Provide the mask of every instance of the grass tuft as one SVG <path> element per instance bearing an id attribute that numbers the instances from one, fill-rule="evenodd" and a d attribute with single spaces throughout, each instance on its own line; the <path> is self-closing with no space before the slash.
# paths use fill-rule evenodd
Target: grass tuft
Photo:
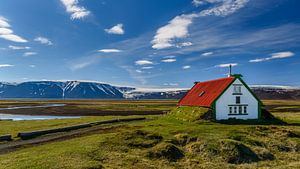
<path id="1" fill-rule="evenodd" d="M 149 158 L 153 158 L 157 159 L 164 158 L 170 161 L 176 161 L 184 157 L 184 155 L 183 151 L 178 148 L 178 147 L 173 144 L 164 142 L 165 143 L 161 143 L 154 147 L 149 151 L 148 151 L 147 155 Z"/>
<path id="2" fill-rule="evenodd" d="M 123 136 L 124 141 L 127 146 L 134 148 L 149 148 L 154 146 L 160 142 L 163 138 L 163 137 L 157 134 L 152 133 L 140 130 L 136 130 L 134 131 L 125 133 Z"/>

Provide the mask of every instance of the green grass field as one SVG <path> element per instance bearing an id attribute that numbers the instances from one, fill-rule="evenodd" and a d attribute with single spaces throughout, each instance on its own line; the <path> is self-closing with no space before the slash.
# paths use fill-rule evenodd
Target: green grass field
<path id="1" fill-rule="evenodd" d="M 161 115 L 149 116 L 148 120 L 123 124 L 117 129 L 98 134 L 94 134 L 62 141 L 53 142 L 48 144 L 25 148 L 12 152 L 0 155 L 0 168 L 123 168 L 229 168 L 300 168 L 300 101 L 263 101 L 267 108 L 277 117 L 288 123 L 287 125 L 248 125 L 244 124 L 234 125 L 216 123 L 203 120 L 199 118 L 206 110 L 202 108 L 176 108 L 176 101 L 147 101 L 139 102 L 95 101 L 91 103 L 83 101 L 71 101 L 70 105 L 74 104 L 81 109 L 90 109 L 91 104 L 96 109 L 103 109 L 103 105 L 112 110 L 123 110 L 119 106 L 140 111 L 149 110 L 155 107 L 172 113 Z M 115 116 L 93 116 L 79 119 L 49 120 L 35 121 L 0 121 L 0 133 L 15 134 L 20 131 L 27 131 L 59 127 L 111 118 Z"/>

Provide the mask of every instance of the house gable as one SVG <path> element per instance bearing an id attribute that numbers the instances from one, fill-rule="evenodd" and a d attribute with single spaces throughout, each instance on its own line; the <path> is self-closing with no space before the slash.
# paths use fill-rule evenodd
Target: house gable
<path id="1" fill-rule="evenodd" d="M 218 120 L 224 120 L 232 118 L 239 119 L 256 119 L 260 118 L 260 100 L 256 97 L 245 83 L 238 77 L 236 77 L 234 81 L 223 91 L 215 101 L 213 106 L 215 114 L 215 119 Z"/>

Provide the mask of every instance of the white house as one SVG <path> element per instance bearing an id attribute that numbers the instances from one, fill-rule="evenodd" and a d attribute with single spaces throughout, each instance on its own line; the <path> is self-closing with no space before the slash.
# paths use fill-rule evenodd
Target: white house
<path id="1" fill-rule="evenodd" d="M 196 106 L 207 107 L 212 108 L 215 120 L 241 119 L 247 120 L 250 119 L 261 119 L 261 109 L 262 103 L 255 95 L 243 80 L 241 75 L 231 75 L 230 77 L 224 78 L 202 82 L 196 82 L 195 84 L 179 102 L 178 105 L 181 106 Z"/>

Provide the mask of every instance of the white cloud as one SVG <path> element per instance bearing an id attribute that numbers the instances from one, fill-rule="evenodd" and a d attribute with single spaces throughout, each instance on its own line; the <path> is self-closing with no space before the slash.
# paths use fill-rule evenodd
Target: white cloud
<path id="1" fill-rule="evenodd" d="M 144 73 L 140 70 L 136 70 L 137 73 Z"/>
<path id="2" fill-rule="evenodd" d="M 192 46 L 194 44 L 191 42 L 184 42 L 180 44 L 179 43 L 179 47 L 183 47 Z"/>
<path id="3" fill-rule="evenodd" d="M 72 65 L 70 69 L 73 71 L 75 71 L 81 69 L 82 69 L 91 65 L 94 64 L 94 61 L 90 60 L 90 61 L 83 62 L 75 64 Z"/>
<path id="4" fill-rule="evenodd" d="M 15 65 L 7 64 L 0 64 L 0 68 L 9 67 L 13 67 Z"/>
<path id="5" fill-rule="evenodd" d="M 271 56 L 272 59 L 283 58 L 291 57 L 295 55 L 294 53 L 289 51 L 285 51 L 285 52 L 272 53 Z"/>
<path id="6" fill-rule="evenodd" d="M 118 49 L 100 49 L 102 50 L 98 50 L 98 52 L 109 53 L 117 53 L 122 51 Z"/>
<path id="7" fill-rule="evenodd" d="M 141 68 L 141 69 L 145 70 L 154 68 L 151 66 L 146 66 Z"/>
<path id="8" fill-rule="evenodd" d="M 248 61 L 254 63 L 257 62 L 262 62 L 274 59 L 278 59 L 291 57 L 295 55 L 294 53 L 289 51 L 284 51 L 286 52 L 281 52 L 269 54 L 272 56 L 264 58 L 259 58 L 251 60 Z"/>
<path id="9" fill-rule="evenodd" d="M 30 47 L 26 46 L 18 46 L 10 45 L 7 47 L 13 50 L 19 50 L 30 49 Z"/>
<path id="10" fill-rule="evenodd" d="M 36 55 L 38 53 L 34 52 L 26 52 L 22 55 L 25 56 L 29 56 Z"/>
<path id="11" fill-rule="evenodd" d="M 109 29 L 104 29 L 107 33 L 112 34 L 116 34 L 121 35 L 125 33 L 124 29 L 123 28 L 123 24 L 118 24 Z"/>
<path id="12" fill-rule="evenodd" d="M 78 5 L 78 0 L 61 0 L 61 1 L 65 7 L 67 12 L 71 14 L 71 19 L 73 20 L 77 19 L 81 19 L 89 15 L 90 13 L 90 11 L 89 11 L 83 7 Z"/>
<path id="13" fill-rule="evenodd" d="M 206 3 L 202 0 L 193 0 L 192 3 L 193 5 L 197 7 L 198 6 L 205 4 Z"/>
<path id="14" fill-rule="evenodd" d="M 225 63 L 227 64 L 223 64 L 215 65 L 215 67 L 224 68 L 229 67 L 231 65 L 233 67 L 238 65 L 238 63 Z"/>
<path id="15" fill-rule="evenodd" d="M 267 58 L 259 58 L 250 60 L 248 61 L 252 63 L 259 62 L 267 61 Z"/>
<path id="16" fill-rule="evenodd" d="M 3 27 L 1 28 L 0 26 L 0 34 L 12 34 L 13 32 L 11 29 Z"/>
<path id="17" fill-rule="evenodd" d="M 0 26 L 1 28 L 6 27 L 10 27 L 10 24 L 9 24 L 7 19 L 1 16 L 0 17 Z"/>
<path id="18" fill-rule="evenodd" d="M 213 54 L 213 52 L 206 52 L 201 54 L 203 56 L 208 56 Z"/>
<path id="19" fill-rule="evenodd" d="M 201 5 L 203 5 L 209 3 L 216 3 L 224 1 L 225 0 L 193 0 L 192 3 L 193 5 L 197 7 Z"/>
<path id="20" fill-rule="evenodd" d="M 223 3 L 219 6 L 215 7 L 205 10 L 201 11 L 198 15 L 199 17 L 204 16 L 214 15 L 217 16 L 225 16 L 229 15 L 233 13 L 239 9 L 245 6 L 246 4 L 249 0 L 223 0 Z M 212 3 L 216 3 L 221 1 L 212 1 Z"/>
<path id="21" fill-rule="evenodd" d="M 0 38 L 15 42 L 23 43 L 28 42 L 28 41 L 17 35 L 11 34 L 0 34 Z"/>
<path id="22" fill-rule="evenodd" d="M 9 23 L 8 24 L 8 19 L 4 18 L 5 17 L 0 16 L 0 38 L 11 41 L 16 42 L 22 43 L 27 42 L 27 40 L 17 35 L 13 34 L 13 30 L 9 28 L 11 27 Z"/>
<path id="23" fill-rule="evenodd" d="M 188 65 L 186 65 L 181 68 L 183 69 L 190 69 L 192 67 Z"/>
<path id="24" fill-rule="evenodd" d="M 177 57 L 173 55 L 169 55 L 171 56 L 164 56 L 163 58 L 167 59 L 171 59 Z"/>
<path id="25" fill-rule="evenodd" d="M 71 71 L 75 71 L 85 68 L 98 64 L 101 60 L 102 56 L 100 56 L 96 54 L 97 55 L 93 55 L 86 57 L 82 57 L 74 60 L 70 62 L 68 67 Z"/>
<path id="26" fill-rule="evenodd" d="M 245 6 L 245 4 L 249 1 L 247 0 L 225 0 L 221 1 L 214 0 L 210 1 L 206 1 L 212 3 L 222 2 L 221 5 L 218 5 L 209 9 L 201 11 L 200 13 L 192 14 L 185 14 L 178 16 L 177 16 L 171 20 L 168 24 L 158 29 L 152 41 L 152 48 L 157 49 L 162 49 L 171 47 L 176 46 L 180 46 L 180 45 L 173 44 L 176 42 L 176 39 L 180 39 L 185 38 L 189 35 L 188 28 L 193 22 L 194 17 L 195 18 L 202 17 L 211 15 L 220 16 L 226 16 L 233 13 L 239 9 Z M 199 5 L 200 1 L 198 1 Z"/>
<path id="27" fill-rule="evenodd" d="M 146 60 L 139 60 L 134 62 L 136 63 L 134 64 L 139 65 L 151 65 L 154 63 L 152 61 Z"/>
<path id="28" fill-rule="evenodd" d="M 178 83 L 165 83 L 162 85 L 169 86 L 178 86 Z"/>
<path id="29" fill-rule="evenodd" d="M 158 29 L 154 38 L 152 41 L 152 48 L 156 49 L 160 49 L 167 48 L 174 46 L 173 41 L 176 38 L 183 38 L 188 36 L 188 26 L 192 23 L 193 15 L 180 15 L 182 16 L 177 16 L 173 19 L 166 25 Z"/>
<path id="30" fill-rule="evenodd" d="M 174 62 L 176 62 L 176 59 L 163 59 L 165 60 L 161 60 L 161 62 L 169 63 Z"/>
<path id="31" fill-rule="evenodd" d="M 37 66 L 35 65 L 29 65 L 29 67 L 34 68 Z"/>
<path id="32" fill-rule="evenodd" d="M 54 44 L 47 38 L 39 36 L 40 37 L 37 37 L 33 40 L 38 42 L 42 43 L 40 44 L 52 45 Z"/>

